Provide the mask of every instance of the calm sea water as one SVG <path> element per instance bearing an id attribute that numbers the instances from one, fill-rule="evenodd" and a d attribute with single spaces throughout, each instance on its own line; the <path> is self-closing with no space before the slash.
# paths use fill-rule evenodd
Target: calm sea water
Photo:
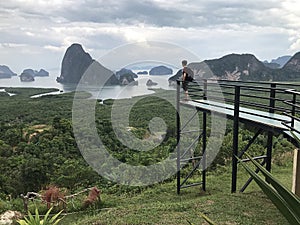
<path id="1" fill-rule="evenodd" d="M 167 90 L 174 90 L 174 87 L 170 87 L 168 83 L 168 79 L 171 75 L 156 76 L 146 75 L 139 75 L 139 77 L 135 80 L 139 81 L 137 86 L 118 86 L 120 85 L 112 86 L 106 86 L 101 90 L 97 87 L 93 87 L 86 90 L 92 94 L 93 98 L 102 99 L 107 99 L 111 98 L 115 99 L 128 98 L 135 96 L 139 96 L 153 93 L 155 91 L 149 89 L 159 88 Z M 62 91 L 61 93 L 75 91 L 76 89 L 76 85 L 70 85 L 62 84 L 55 81 L 57 76 L 53 75 L 48 76 L 50 77 L 35 77 L 35 81 L 31 82 L 21 82 L 19 76 L 15 76 L 11 78 L 7 79 L 0 79 L 0 87 L 25 87 L 48 88 L 56 88 Z M 158 83 L 158 85 L 150 87 L 146 86 L 146 82 L 150 79 L 154 82 Z"/>

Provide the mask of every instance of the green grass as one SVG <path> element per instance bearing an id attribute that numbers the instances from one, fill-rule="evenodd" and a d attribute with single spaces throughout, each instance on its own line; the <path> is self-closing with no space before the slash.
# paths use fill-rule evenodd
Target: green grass
<path id="1" fill-rule="evenodd" d="M 230 194 L 231 176 L 230 169 L 227 167 L 227 171 L 222 174 L 216 174 L 210 173 L 207 177 L 207 192 L 202 192 L 199 187 L 195 187 L 183 190 L 179 197 L 176 193 L 176 186 L 175 181 L 167 183 L 154 185 L 137 194 L 128 194 L 119 196 L 113 195 L 103 194 L 102 197 L 105 207 L 100 210 L 67 215 L 62 222 L 65 225 L 78 224 L 85 225 L 102 225 L 109 224 L 113 225 L 132 224 L 189 224 L 188 221 L 194 224 L 208 224 L 200 217 L 199 212 L 203 213 L 218 224 L 274 224 L 283 225 L 288 223 L 268 198 L 263 193 L 257 185 L 253 182 L 244 193 Z M 275 167 L 273 171 L 276 177 L 289 188 L 291 187 L 291 166 L 287 167 Z M 240 188 L 248 177 L 245 171 L 240 167 L 239 172 L 238 186 Z"/>
<path id="2" fill-rule="evenodd" d="M 109 194 L 107 190 L 103 189 L 101 197 L 103 201 L 101 210 L 88 210 L 81 213 L 75 213 L 65 216 L 61 224 L 65 225 L 78 224 L 82 225 L 129 224 L 170 224 L 174 225 L 179 224 L 207 224 L 198 213 L 202 212 L 218 224 L 277 224 L 283 225 L 288 223 L 276 208 L 255 183 L 251 184 L 245 193 L 230 194 L 231 176 L 230 167 L 218 167 L 217 171 L 208 173 L 207 180 L 207 192 L 203 194 L 198 187 L 191 188 L 183 190 L 179 197 L 176 193 L 176 185 L 175 180 L 167 183 L 154 185 L 145 189 L 139 193 L 130 192 L 121 195 L 113 194 Z M 1 96 L 1 122 L 6 122 L 3 124 L 20 123 L 30 127 L 36 124 L 52 124 L 53 120 L 57 116 L 70 119 L 74 93 L 68 93 L 52 96 L 44 96 L 35 100 L 27 97 L 38 93 L 42 90 L 20 89 L 21 90 L 14 89 L 14 92 L 18 92 L 16 96 L 9 97 Z M 152 98 L 147 98 L 140 102 L 140 107 L 133 108 L 132 113 L 132 123 L 137 122 L 136 117 L 141 115 L 144 120 L 141 120 L 140 124 L 133 124 L 137 127 L 144 127 L 143 121 L 147 121 L 147 114 L 150 110 L 162 108 L 161 105 L 166 102 L 152 103 Z M 291 164 L 286 162 L 287 158 L 293 159 L 290 154 L 283 154 L 281 158 L 274 154 L 274 159 L 283 162 L 281 167 L 274 167 L 273 173 L 279 180 L 290 188 L 291 186 Z M 97 113 L 100 118 L 109 119 L 110 113 L 110 104 L 114 100 L 106 100 Z M 240 188 L 249 176 L 239 165 L 239 172 L 238 187 Z M 167 115 L 174 115 L 166 110 L 162 111 Z M 22 208 L 22 202 L 18 201 L 18 208 Z M 200 178 L 199 174 L 193 178 L 195 179 Z M 69 212 L 77 210 L 69 208 Z M 83 98 L 89 97 L 83 94 Z M 125 193 L 121 191 L 118 193 Z"/>

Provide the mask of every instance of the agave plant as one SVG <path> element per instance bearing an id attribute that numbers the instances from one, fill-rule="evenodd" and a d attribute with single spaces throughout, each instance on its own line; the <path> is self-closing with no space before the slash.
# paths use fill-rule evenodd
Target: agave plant
<path id="1" fill-rule="evenodd" d="M 63 218 L 58 218 L 62 211 L 56 214 L 51 218 L 49 216 L 52 209 L 52 208 L 49 209 L 43 219 L 41 219 L 37 208 L 35 210 L 35 216 L 33 216 L 29 211 L 28 213 L 28 217 L 26 217 L 22 220 L 18 220 L 17 222 L 21 225 L 55 225 L 59 224 L 59 223 L 62 219 Z"/>
<path id="2" fill-rule="evenodd" d="M 245 153 L 252 163 L 256 166 L 266 179 L 266 181 L 256 173 L 247 165 L 238 158 L 238 159 L 241 164 L 251 176 L 260 187 L 262 190 L 269 198 L 279 210 L 291 225 L 300 225 L 300 199 L 294 193 L 289 190 L 283 185 L 268 171 L 246 153 Z"/>

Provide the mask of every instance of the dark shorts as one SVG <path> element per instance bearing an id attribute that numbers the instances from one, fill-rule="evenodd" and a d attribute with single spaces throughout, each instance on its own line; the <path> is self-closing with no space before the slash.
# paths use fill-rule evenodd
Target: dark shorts
<path id="1" fill-rule="evenodd" d="M 184 91 L 187 91 L 188 89 L 188 85 L 189 81 L 183 81 L 182 83 L 182 87 Z"/>
<path id="2" fill-rule="evenodd" d="M 188 86 L 190 81 L 193 81 L 193 78 L 192 78 L 188 76 L 187 76 L 185 81 L 182 82 L 182 87 L 184 91 L 187 91 L 188 90 Z"/>

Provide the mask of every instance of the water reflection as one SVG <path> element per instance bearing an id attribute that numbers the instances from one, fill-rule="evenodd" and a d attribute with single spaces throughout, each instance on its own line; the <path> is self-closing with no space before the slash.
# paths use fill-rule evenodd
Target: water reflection
<path id="1" fill-rule="evenodd" d="M 154 93 L 154 91 L 149 89 L 157 89 L 174 90 L 174 87 L 170 87 L 168 83 L 168 78 L 172 75 L 158 76 L 144 75 L 140 75 L 136 80 L 138 81 L 138 85 L 128 85 L 122 86 L 118 85 L 112 86 L 106 86 L 100 90 L 95 86 L 86 86 L 84 91 L 86 91 L 92 94 L 92 98 L 103 99 L 117 99 L 128 98 Z M 4 79 L 0 79 L 0 87 L 25 87 L 48 88 L 57 88 L 59 91 L 38 95 L 32 97 L 37 97 L 48 94 L 57 94 L 75 91 L 77 86 L 76 84 L 62 84 L 56 82 L 56 76 L 51 75 L 48 77 L 36 77 L 34 82 L 21 82 L 18 76 L 13 76 L 12 78 Z M 147 86 L 146 83 L 150 79 L 158 85 L 152 86 Z"/>

